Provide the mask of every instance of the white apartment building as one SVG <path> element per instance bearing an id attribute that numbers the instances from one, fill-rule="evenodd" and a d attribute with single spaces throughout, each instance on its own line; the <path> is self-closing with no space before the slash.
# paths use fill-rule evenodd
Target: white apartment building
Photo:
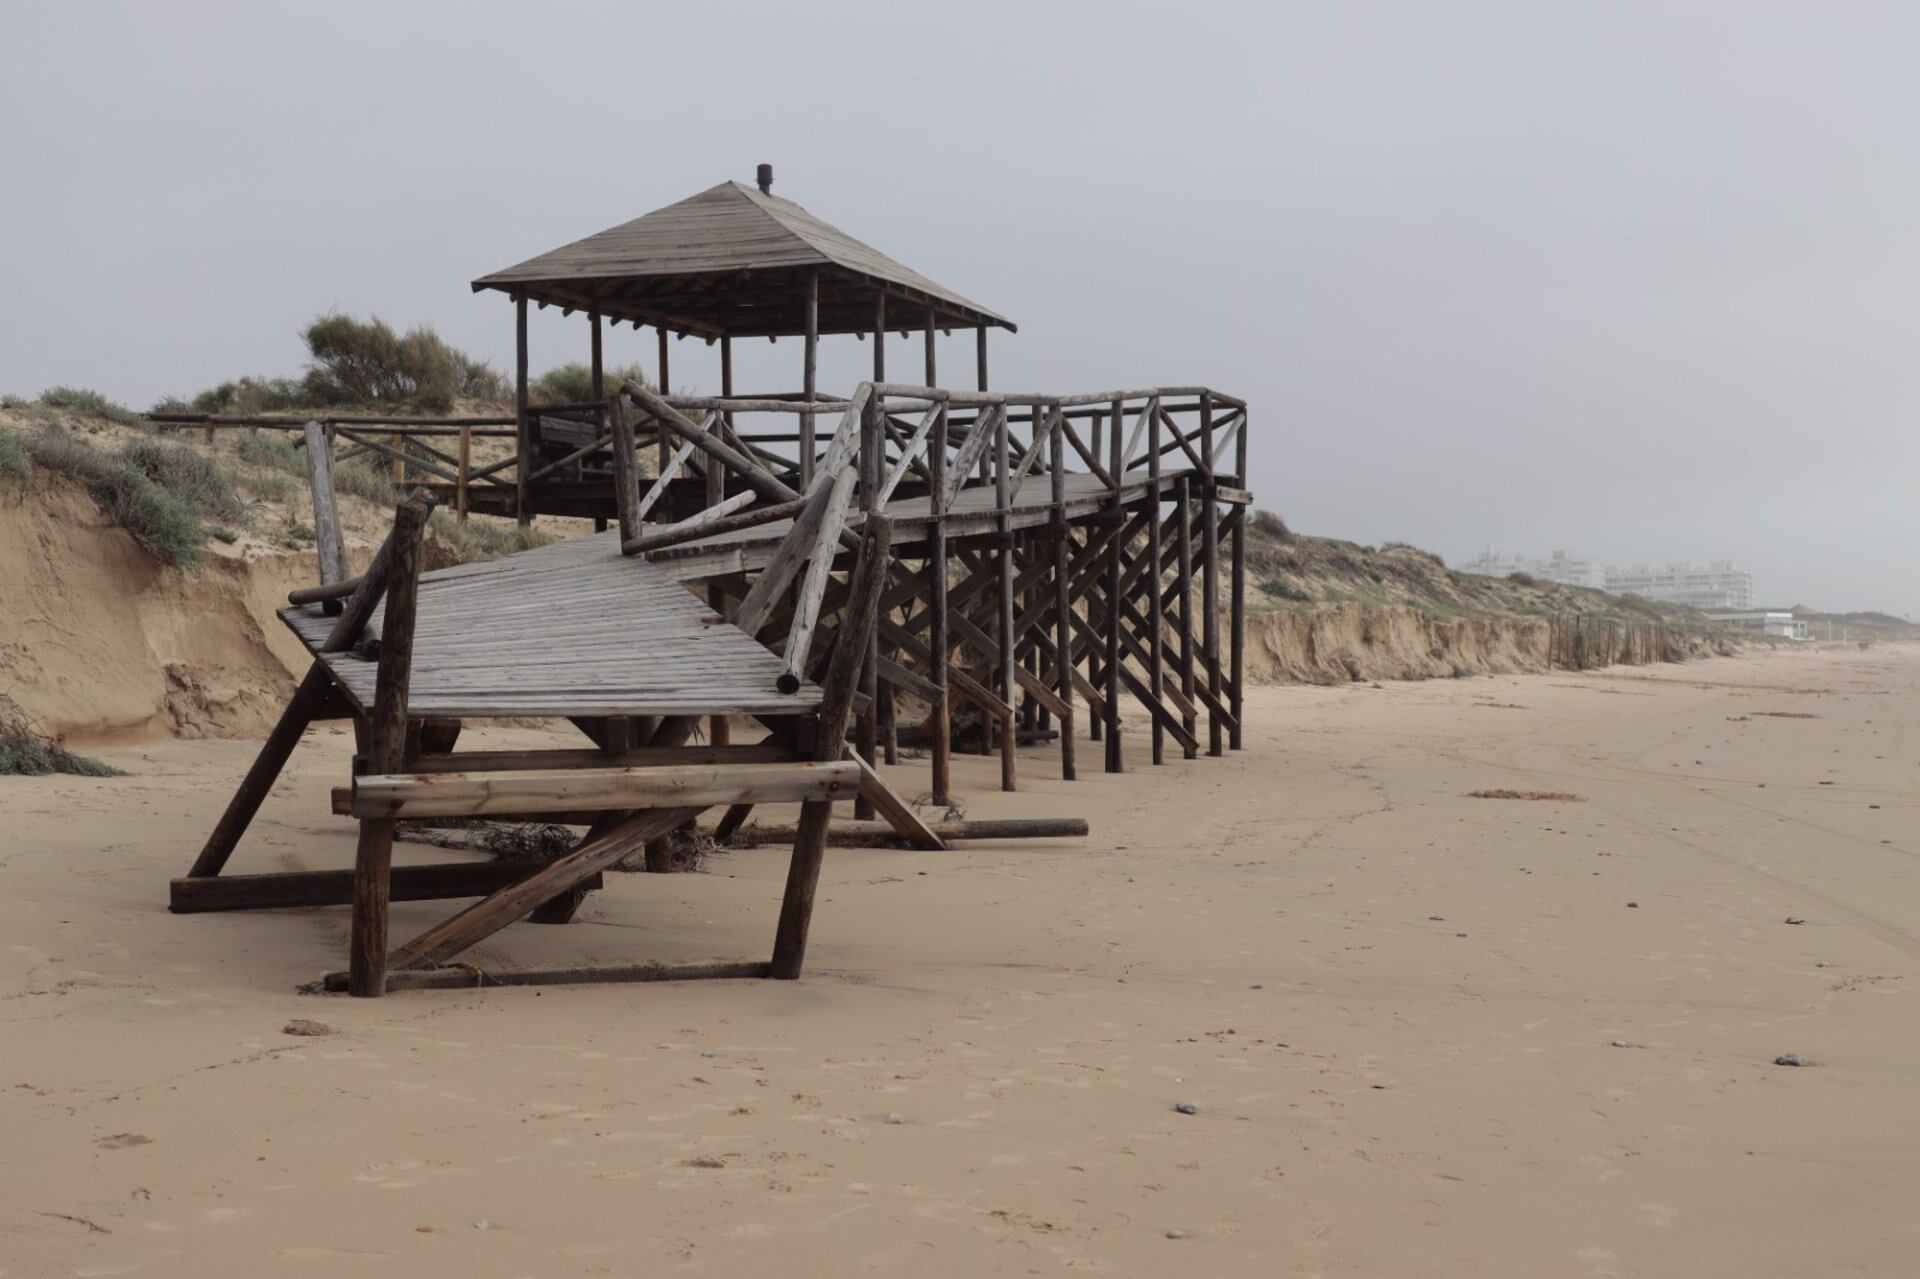
<path id="1" fill-rule="evenodd" d="M 1605 571 L 1601 588 L 1613 594 L 1634 594 L 1649 600 L 1684 605 L 1708 611 L 1743 611 L 1752 608 L 1753 588 L 1752 572 L 1729 561 L 1715 561 L 1705 566 L 1676 562 L 1657 569 L 1644 564 L 1626 567 L 1609 566 Z"/>
<path id="2" fill-rule="evenodd" d="M 1541 558 L 1498 552 L 1487 549 L 1472 560 L 1458 566 L 1460 571 L 1487 576 L 1505 576 L 1519 571 L 1540 580 L 1578 587 L 1603 588 L 1603 572 L 1590 558 L 1563 550 L 1555 550 L 1549 557 Z"/>
<path id="3" fill-rule="evenodd" d="M 1743 611 L 1752 608 L 1753 589 L 1752 572 L 1726 560 L 1703 565 L 1674 562 L 1658 568 L 1646 564 L 1601 567 L 1589 557 L 1561 549 L 1544 558 L 1487 550 L 1458 567 L 1462 572 L 1501 577 L 1520 571 L 1542 581 L 1599 589 L 1616 594 L 1634 594 L 1652 601 L 1679 604 L 1704 610 Z"/>

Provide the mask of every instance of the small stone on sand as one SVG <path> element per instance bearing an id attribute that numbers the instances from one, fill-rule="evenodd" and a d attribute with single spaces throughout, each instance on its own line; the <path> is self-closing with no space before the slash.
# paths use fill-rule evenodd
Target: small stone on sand
<path id="1" fill-rule="evenodd" d="M 331 1026 L 318 1021 L 307 1019 L 292 1019 L 283 1028 L 283 1033 L 294 1036 L 310 1037 L 331 1035 L 336 1032 Z"/>
<path id="2" fill-rule="evenodd" d="M 899 1125 L 904 1123 L 904 1116 L 896 1112 L 887 1115 L 884 1122 L 890 1125 Z"/>
<path id="3" fill-rule="evenodd" d="M 1193 1115 L 1197 1114 L 1197 1105 L 1189 1101 L 1180 1101 L 1176 1103 L 1175 1108 L 1177 1112 L 1187 1115 Z"/>
<path id="4" fill-rule="evenodd" d="M 1184 1231 L 1177 1229 L 1170 1229 L 1164 1233 L 1166 1238 L 1175 1240 L 1185 1238 Z"/>
<path id="5" fill-rule="evenodd" d="M 1806 1059 L 1796 1052 L 1787 1052 L 1773 1059 L 1776 1066 L 1801 1067 L 1808 1065 Z"/>
<path id="6" fill-rule="evenodd" d="M 1793 916 L 1791 915 L 1785 918 L 1784 922 L 1789 925 L 1803 925 L 1807 922 L 1804 917 Z"/>

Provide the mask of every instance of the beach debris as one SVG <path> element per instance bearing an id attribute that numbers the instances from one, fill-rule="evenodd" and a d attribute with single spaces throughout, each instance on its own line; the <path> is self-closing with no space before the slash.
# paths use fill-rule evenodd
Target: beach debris
<path id="1" fill-rule="evenodd" d="M 310 1037 L 327 1036 L 337 1032 L 329 1025 L 319 1021 L 303 1018 L 296 1018 L 288 1022 L 283 1028 L 283 1033 L 291 1036 Z"/>
<path id="2" fill-rule="evenodd" d="M 887 1115 L 884 1120 L 885 1123 L 891 1125 L 899 1125 L 904 1123 L 904 1118 L 902 1114 L 895 1112 Z"/>
<path id="3" fill-rule="evenodd" d="M 1796 1052 L 1788 1052 L 1782 1054 L 1774 1059 L 1774 1064 L 1778 1066 L 1795 1067 L 1804 1067 L 1809 1064 L 1803 1056 Z"/>
<path id="4" fill-rule="evenodd" d="M 1198 1109 L 1196 1104 L 1190 1101 L 1177 1101 L 1174 1109 L 1179 1113 L 1187 1115 L 1196 1115 Z"/>
<path id="5" fill-rule="evenodd" d="M 1185 1232 L 1176 1228 L 1165 1231 L 1165 1237 L 1171 1240 L 1176 1240 L 1185 1238 Z M 1376 684 L 1375 687 L 1380 687 Z"/>
<path id="6" fill-rule="evenodd" d="M 1808 921 L 1803 917 L 1790 915 L 1785 918 L 1784 922 L 1788 925 L 1803 925 Z"/>
<path id="7" fill-rule="evenodd" d="M 474 1229 L 487 1230 L 492 1228 L 492 1223 L 487 1219 L 478 1219 L 471 1224 Z"/>
<path id="8" fill-rule="evenodd" d="M 1564 791 L 1526 790 L 1517 790 L 1506 788 L 1491 788 L 1471 791 L 1467 793 L 1468 797 L 1486 799 L 1519 800 L 1553 802 L 1585 802 L 1585 797 Z"/>
<path id="9" fill-rule="evenodd" d="M 101 1149 L 123 1149 L 148 1144 L 153 1140 L 148 1135 L 135 1133 L 121 1133 L 104 1138 L 94 1143 Z"/>
<path id="10" fill-rule="evenodd" d="M 1630 901 L 1626 903 L 1627 908 L 1638 908 L 1639 904 L 1637 901 Z"/>
<path id="11" fill-rule="evenodd" d="M 691 1168 L 720 1169 L 726 1166 L 721 1159 L 710 1156 L 698 1156 L 682 1161 L 682 1166 Z"/>

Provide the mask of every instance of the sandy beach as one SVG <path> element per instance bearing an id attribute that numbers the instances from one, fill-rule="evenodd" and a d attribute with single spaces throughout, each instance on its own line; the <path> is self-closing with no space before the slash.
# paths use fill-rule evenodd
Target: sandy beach
<path id="1" fill-rule="evenodd" d="M 829 855 L 806 980 L 397 994 L 375 1002 L 294 993 L 344 956 L 345 909 L 185 917 L 166 913 L 166 879 L 182 872 L 254 747 L 215 740 L 105 749 L 127 779 L 0 778 L 0 1132 L 0 1275 L 966 1275 L 996 1274 L 1461 1276 L 1903 1275 L 1920 1266 L 1920 1017 L 1920 650 L 1877 647 L 1564 674 L 1255 691 L 1244 753 L 1151 769 L 1135 732 L 1128 775 L 1061 783 L 1050 751 L 1029 751 L 1019 795 L 997 794 L 993 760 L 958 757 L 969 816 L 1087 815 L 1092 839 L 936 853 L 848 850 Z M 514 926 L 470 956 L 478 964 L 763 957 L 770 941 L 785 851 L 720 855 L 699 875 L 614 875 L 571 927 Z M 353 825 L 325 814 L 351 739 L 332 729 L 309 737 L 232 866 L 235 872 L 348 865 Z M 1578 802 L 1470 798 L 1481 789 L 1570 792 Z M 408 935 L 446 908 L 397 905 L 395 932 Z M 326 1023 L 330 1036 L 283 1034 L 294 1017 Z M 403 844 L 402 861 L 451 856 Z"/>

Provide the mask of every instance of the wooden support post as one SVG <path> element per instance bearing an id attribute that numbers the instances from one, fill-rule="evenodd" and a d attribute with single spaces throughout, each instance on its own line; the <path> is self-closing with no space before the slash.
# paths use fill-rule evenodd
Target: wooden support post
<path id="1" fill-rule="evenodd" d="M 1014 612 L 1014 542 L 1009 511 L 1010 458 L 1008 415 L 1003 412 L 996 416 L 993 448 L 995 497 L 999 525 L 996 552 L 998 599 L 998 618 L 997 622 L 999 694 L 1011 706 L 1016 699 Z M 1015 724 L 1010 716 L 999 725 L 1002 790 L 1010 792 L 1017 789 L 1017 734 Z M 986 330 L 983 326 L 979 331 L 983 349 Z"/>
<path id="2" fill-rule="evenodd" d="M 632 418 L 625 396 L 617 393 L 606 399 L 612 437 L 615 501 L 622 547 L 641 534 L 638 464 Z"/>
<path id="3" fill-rule="evenodd" d="M 296 689 L 188 873 L 188 878 L 205 878 L 219 875 L 298 743 L 305 730 L 328 699 L 334 684 L 324 664 L 315 660 Z"/>
<path id="4" fill-rule="evenodd" d="M 1177 612 L 1179 643 L 1178 653 L 1180 686 L 1183 695 L 1190 705 L 1195 697 L 1195 644 L 1193 626 L 1193 557 L 1192 536 L 1193 514 L 1190 480 L 1183 474 L 1177 482 L 1176 504 L 1178 509 L 1176 528 L 1177 550 Z M 1184 726 L 1191 737 L 1197 730 L 1197 717 L 1190 715 L 1184 718 Z M 1185 759 L 1197 758 L 1197 750 L 1184 750 Z"/>
<path id="5" fill-rule="evenodd" d="M 1160 405 L 1157 397 L 1147 405 L 1148 476 L 1146 502 L 1149 517 L 1147 575 L 1148 616 L 1152 621 L 1149 643 L 1149 687 L 1156 701 L 1164 700 L 1165 690 L 1162 560 L 1160 512 L 1161 508 Z M 1159 719 L 1154 718 L 1151 728 L 1151 760 L 1156 766 L 1165 763 L 1165 731 Z M 1109 624 L 1115 624 L 1117 619 L 1110 617 Z"/>
<path id="6" fill-rule="evenodd" d="M 928 307 L 925 314 L 924 361 L 924 385 L 931 388 L 937 386 L 936 359 L 936 316 L 932 307 Z"/>
<path id="7" fill-rule="evenodd" d="M 878 396 L 869 395 L 859 423 L 858 464 L 862 509 L 869 516 L 879 513 L 878 490 L 884 467 L 884 439 L 881 404 Z M 871 765 L 878 759 L 878 675 L 879 663 L 878 628 L 876 624 L 866 631 L 866 652 L 861 677 L 861 689 L 866 699 L 857 716 L 857 748 L 861 758 Z M 856 798 L 855 819 L 873 819 L 876 811 L 871 797 L 863 793 Z"/>
<path id="8" fill-rule="evenodd" d="M 459 427 L 457 459 L 456 504 L 456 514 L 458 522 L 465 523 L 468 516 L 471 461 L 471 427 L 464 424 Z"/>
<path id="9" fill-rule="evenodd" d="M 531 484 L 528 478 L 536 468 L 536 446 L 534 422 L 529 412 L 529 362 L 527 297 L 523 294 L 515 294 L 516 319 L 515 372 L 517 462 L 516 481 L 516 517 L 520 527 L 530 526 L 533 521 Z"/>
<path id="10" fill-rule="evenodd" d="M 344 536 L 338 512 L 333 478 L 331 450 L 324 430 L 318 421 L 308 421 L 304 428 L 304 442 L 311 498 L 320 585 L 331 585 L 345 580 L 348 575 Z M 337 606 L 327 611 L 337 612 Z"/>
<path id="11" fill-rule="evenodd" d="M 590 398 L 597 402 L 604 402 L 606 395 L 604 384 L 602 318 L 597 309 L 589 309 L 588 314 L 590 326 Z"/>
<path id="12" fill-rule="evenodd" d="M 1202 459 L 1208 463 L 1203 476 L 1202 609 L 1202 633 L 1207 687 L 1217 700 L 1221 692 L 1219 628 L 1220 597 L 1219 588 L 1219 534 L 1218 501 L 1214 491 L 1214 469 L 1212 465 L 1214 438 L 1213 410 L 1210 393 L 1203 391 L 1200 397 Z M 1223 755 L 1223 726 L 1218 716 L 1210 711 L 1208 718 L 1208 753 L 1213 756 Z"/>
<path id="13" fill-rule="evenodd" d="M 663 325 L 657 328 L 657 391 L 663 397 L 670 395 L 669 376 L 669 332 Z M 662 427 L 658 427 L 656 475 L 663 472 L 668 462 L 671 449 L 667 431 Z"/>
<path id="14" fill-rule="evenodd" d="M 805 278 L 803 308 L 805 327 L 803 341 L 803 397 L 810 404 L 816 397 L 817 359 L 819 335 L 819 267 L 809 267 Z M 815 419 L 811 411 L 800 414 L 798 459 L 801 486 L 804 491 L 811 484 L 814 472 L 816 440 Z"/>
<path id="15" fill-rule="evenodd" d="M 1244 707 L 1244 669 L 1246 582 L 1246 529 L 1249 507 L 1243 504 L 1236 507 L 1233 518 L 1231 549 L 1231 611 L 1229 692 L 1232 722 L 1229 745 L 1234 750 L 1243 749 Z M 1235 484 L 1243 489 L 1248 487 L 1247 458 L 1248 421 L 1246 408 L 1242 408 L 1235 444 Z"/>
<path id="16" fill-rule="evenodd" d="M 1105 768 L 1108 773 L 1124 772 L 1124 757 L 1120 733 L 1119 700 L 1121 686 L 1120 669 L 1120 634 L 1117 622 L 1122 566 L 1122 539 L 1116 538 L 1108 545 L 1105 611 L 1108 619 L 1102 663 L 1104 680 L 1101 686 L 1107 710 Z M 1122 516 L 1122 494 L 1119 484 L 1124 469 L 1123 402 L 1115 399 L 1111 405 L 1110 429 L 1108 433 L 1110 472 L 1116 481 L 1108 506 L 1117 522 Z"/>
<path id="17" fill-rule="evenodd" d="M 888 578 L 892 532 L 890 519 L 874 511 L 865 520 L 844 621 L 823 687 L 815 737 L 815 758 L 823 762 L 840 759 L 846 725 L 858 680 L 878 618 L 880 601 Z M 832 809 L 831 802 L 810 801 L 803 804 L 779 920 L 770 971 L 772 978 L 794 980 L 801 974 Z"/>
<path id="18" fill-rule="evenodd" d="M 1065 706 L 1060 716 L 1061 767 L 1063 780 L 1077 780 L 1075 753 L 1073 697 L 1074 690 L 1071 654 L 1070 595 L 1070 559 L 1072 547 L 1065 505 L 1065 430 L 1060 428 L 1052 437 L 1050 457 L 1053 510 L 1053 587 L 1056 616 L 1054 665 L 1057 693 Z"/>
<path id="19" fill-rule="evenodd" d="M 897 764 L 899 759 L 896 694 L 892 682 L 883 682 L 879 689 L 878 715 L 883 758 L 888 765 Z M 887 297 L 884 289 L 876 289 L 874 326 L 873 381 L 877 386 L 886 382 L 885 341 L 886 306 Z M 884 485 L 880 501 L 883 507 L 887 491 Z M 887 654 L 891 659 L 898 651 L 890 647 Z M 907 460 L 903 451 L 902 464 Z"/>
<path id="20" fill-rule="evenodd" d="M 377 669 L 375 703 L 369 721 L 369 769 L 386 774 L 404 769 L 408 715 L 407 708 L 423 531 L 432 500 L 420 493 L 399 506 L 390 538 L 385 590 L 385 608 Z M 361 821 L 355 867 L 349 972 L 349 992 L 360 997 L 384 995 L 385 987 L 391 856 L 395 822 L 392 818 L 374 818 Z"/>
<path id="21" fill-rule="evenodd" d="M 947 407 L 942 402 L 929 450 L 931 517 L 926 534 L 929 605 L 928 646 L 932 657 L 929 673 L 939 692 L 929 710 L 930 788 L 934 805 L 951 806 L 951 747 L 952 735 L 949 678 L 951 651 L 949 625 L 947 517 Z"/>

